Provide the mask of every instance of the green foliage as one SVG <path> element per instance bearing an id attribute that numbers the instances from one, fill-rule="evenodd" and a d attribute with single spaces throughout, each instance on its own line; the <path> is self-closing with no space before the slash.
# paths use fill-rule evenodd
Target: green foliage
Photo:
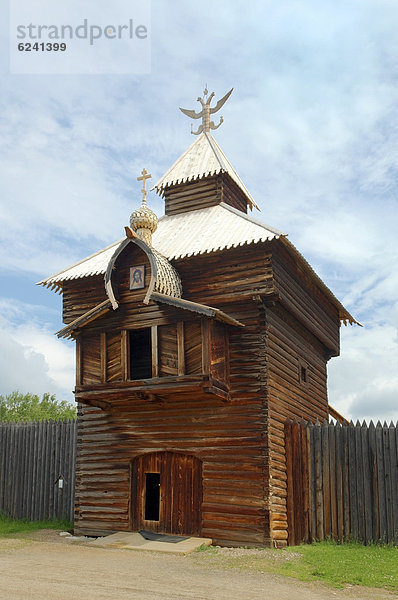
<path id="1" fill-rule="evenodd" d="M 14 392 L 5 396 L 0 395 L 0 422 L 38 421 L 45 420 L 69 420 L 76 419 L 76 408 L 66 401 L 58 401 L 55 396 L 48 393 L 44 393 L 42 399 L 37 395 L 31 394 L 22 394 L 15 390 Z"/>
<path id="2" fill-rule="evenodd" d="M 59 521 L 55 520 L 47 521 L 29 521 L 25 519 L 17 520 L 0 513 L 0 537 L 36 531 L 42 529 L 56 529 L 69 530 L 73 528 L 73 524 L 71 522 L 63 520 Z"/>

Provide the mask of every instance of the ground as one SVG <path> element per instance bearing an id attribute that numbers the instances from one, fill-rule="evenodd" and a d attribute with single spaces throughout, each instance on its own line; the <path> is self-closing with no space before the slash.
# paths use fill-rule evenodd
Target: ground
<path id="1" fill-rule="evenodd" d="M 246 571 L 222 569 L 208 552 L 198 552 L 185 556 L 179 556 L 156 553 L 88 547 L 81 542 L 72 542 L 60 537 L 58 532 L 48 530 L 13 538 L 0 538 L 0 600 L 105 600 L 265 600 L 269 599 L 288 600 L 350 600 L 354 599 L 373 600 L 391 600 L 397 596 L 386 591 L 355 587 L 338 590 L 319 584 L 307 584 L 288 578 L 262 573 L 250 573 Z M 223 552 L 237 556 L 254 551 L 242 549 L 224 549 Z"/>

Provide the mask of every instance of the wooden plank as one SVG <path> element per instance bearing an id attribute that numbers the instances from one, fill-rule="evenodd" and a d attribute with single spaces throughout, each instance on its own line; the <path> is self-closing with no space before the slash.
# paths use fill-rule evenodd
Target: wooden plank
<path id="1" fill-rule="evenodd" d="M 209 334 L 210 336 L 209 327 L 209 320 L 202 318 L 201 321 L 202 350 L 202 371 L 205 375 L 209 373 L 210 365 L 209 358 L 210 360 L 210 343 Z"/>
<path id="2" fill-rule="evenodd" d="M 329 453 L 329 471 L 330 475 L 329 479 L 330 483 L 330 515 L 331 523 L 330 534 L 333 539 L 338 540 L 338 528 L 337 505 L 337 468 L 336 461 L 337 463 L 336 450 L 336 426 L 333 424 L 329 424 L 328 429 Z"/>
<path id="3" fill-rule="evenodd" d="M 387 542 L 390 543 L 393 541 L 392 506 L 391 474 L 390 451 L 390 445 L 389 428 L 386 422 L 383 427 L 383 444 L 385 488 L 386 516 Z"/>
<path id="4" fill-rule="evenodd" d="M 181 376 L 185 375 L 185 352 L 184 329 L 184 322 L 180 320 L 177 324 L 177 342 L 178 364 L 178 375 Z"/>
<path id="5" fill-rule="evenodd" d="M 292 432 L 294 425 L 292 421 L 288 420 L 285 424 L 285 447 L 286 461 L 287 483 L 287 496 L 286 501 L 288 529 L 288 545 L 292 546 L 296 544 L 294 510 L 294 501 L 293 488 L 294 484 L 293 475 L 293 463 L 294 461 L 292 439 Z"/>
<path id="6" fill-rule="evenodd" d="M 343 500 L 344 508 L 344 538 L 347 542 L 351 537 L 350 503 L 349 466 L 350 455 L 349 457 L 349 439 L 350 425 L 342 427 L 342 438 L 343 442 L 342 446 L 343 452 L 343 484 L 344 502 Z"/>
<path id="7" fill-rule="evenodd" d="M 335 463 L 336 477 L 336 490 L 337 530 L 336 539 L 343 543 L 344 540 L 344 512 L 343 505 L 344 501 L 343 478 L 343 472 L 344 468 L 343 464 L 344 460 L 344 455 L 342 431 L 341 423 L 336 423 L 334 434 L 335 436 L 335 445 L 336 459 Z"/>
<path id="8" fill-rule="evenodd" d="M 129 358 L 128 337 L 128 333 L 124 328 L 121 332 L 121 363 L 122 377 L 122 381 L 127 381 L 129 378 Z"/>
<path id="9" fill-rule="evenodd" d="M 107 382 L 107 350 L 106 333 L 101 331 L 100 338 L 100 358 L 101 362 L 100 367 L 100 379 L 102 383 Z"/>
<path id="10" fill-rule="evenodd" d="M 375 427 L 372 420 L 369 425 L 368 436 L 368 459 L 369 467 L 370 489 L 371 497 L 370 501 L 371 523 L 371 540 L 375 542 L 379 539 L 379 530 L 378 507 L 378 493 L 377 470 L 377 461 L 376 438 Z"/>
<path id="11" fill-rule="evenodd" d="M 332 532 L 331 527 L 331 509 L 330 486 L 329 457 L 329 430 L 327 422 L 324 422 L 321 426 L 321 442 L 322 460 L 323 500 L 324 537 L 326 538 L 330 536 Z"/>
<path id="12" fill-rule="evenodd" d="M 389 429 L 390 462 L 391 476 L 391 491 L 392 501 L 391 505 L 392 519 L 392 541 L 396 546 L 398 543 L 398 458 L 397 429 L 391 422 Z"/>
<path id="13" fill-rule="evenodd" d="M 370 457 L 369 448 L 369 443 L 368 428 L 364 422 L 360 430 L 361 434 L 361 452 L 362 464 L 363 494 L 363 507 L 364 529 L 364 535 L 363 540 L 367 545 L 373 541 L 372 513 L 373 511 L 372 504 L 372 496 L 371 489 L 372 485 L 371 468 L 369 462 Z"/>
<path id="14" fill-rule="evenodd" d="M 377 478 L 378 498 L 379 527 L 378 532 L 378 538 L 382 543 L 387 543 L 387 518 L 386 495 L 384 464 L 383 432 L 383 430 L 381 423 L 379 422 L 375 428 L 376 443 Z"/>
<path id="15" fill-rule="evenodd" d="M 361 436 L 362 430 L 359 420 L 355 427 L 355 452 L 356 458 L 355 471 L 356 483 L 355 481 L 356 488 L 357 508 L 358 530 L 358 539 L 363 542 L 365 539 L 365 531 L 364 498 L 363 482 L 364 476 L 363 468 Z"/>
<path id="16" fill-rule="evenodd" d="M 158 341 L 158 328 L 156 325 L 151 327 L 151 343 L 152 365 L 152 377 L 159 377 L 159 364 Z"/>
<path id="17" fill-rule="evenodd" d="M 82 361 L 81 342 L 80 337 L 76 337 L 76 351 L 75 349 L 76 356 L 76 386 L 78 386 L 82 384 Z"/>
<path id="18" fill-rule="evenodd" d="M 315 467 L 315 499 L 316 521 L 316 539 L 320 540 L 324 539 L 324 518 L 323 495 L 322 448 L 321 427 L 318 423 L 314 428 L 314 447 L 315 461 L 314 459 Z"/>

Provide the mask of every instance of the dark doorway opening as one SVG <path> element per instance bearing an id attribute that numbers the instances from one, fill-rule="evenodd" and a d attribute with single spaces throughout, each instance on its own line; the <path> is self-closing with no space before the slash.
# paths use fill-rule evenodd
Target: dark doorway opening
<path id="1" fill-rule="evenodd" d="M 152 356 L 151 333 L 151 328 L 146 328 L 144 329 L 134 330 L 130 331 L 129 337 L 130 349 L 130 379 L 135 380 L 152 378 Z"/>
<path id="2" fill-rule="evenodd" d="M 145 520 L 159 521 L 160 495 L 160 473 L 145 473 L 146 481 L 145 508 Z"/>

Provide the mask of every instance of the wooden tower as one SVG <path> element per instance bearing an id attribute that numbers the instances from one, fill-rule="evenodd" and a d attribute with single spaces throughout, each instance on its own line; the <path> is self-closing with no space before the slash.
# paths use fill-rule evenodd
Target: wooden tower
<path id="1" fill-rule="evenodd" d="M 339 354 L 339 322 L 355 322 L 284 234 L 247 215 L 257 205 L 209 131 L 215 128 L 209 117 L 211 98 L 202 101 L 202 125 L 195 141 L 154 186 L 165 199 L 165 215 L 158 220 L 146 203 L 146 170 L 142 172 L 143 196 L 142 206 L 133 213 L 125 238 L 40 283 L 63 292 L 63 320 L 66 325 L 57 335 L 76 339 L 76 400 L 78 404 L 78 446 L 75 515 L 75 531 L 81 534 L 104 535 L 112 532 L 146 530 L 169 533 L 203 535 L 222 545 L 285 546 L 287 537 L 284 426 L 286 418 L 313 420 L 328 418 L 326 361 Z"/>

